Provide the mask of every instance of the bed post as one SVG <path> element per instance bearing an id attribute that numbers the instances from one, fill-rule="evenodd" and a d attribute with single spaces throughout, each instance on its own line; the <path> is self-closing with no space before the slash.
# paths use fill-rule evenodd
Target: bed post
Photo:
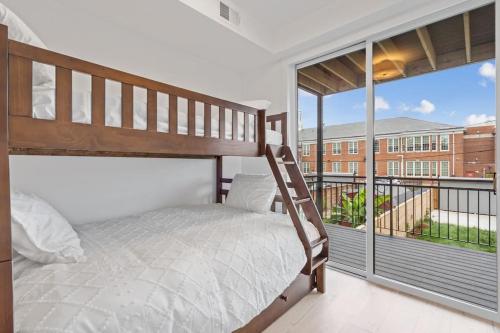
<path id="1" fill-rule="evenodd" d="M 222 156 L 216 156 L 216 202 L 218 203 L 222 203 L 222 181 L 221 183 L 222 177 Z"/>
<path id="2" fill-rule="evenodd" d="M 258 110 L 258 114 L 257 118 L 258 122 L 258 139 L 259 155 L 265 155 L 266 149 L 266 117 L 265 110 Z"/>
<path id="3" fill-rule="evenodd" d="M 11 242 L 10 217 L 10 193 L 9 170 L 8 131 L 8 106 L 7 102 L 8 88 L 7 80 L 8 76 L 8 31 L 6 25 L 0 25 L 0 332 L 13 332 L 13 306 L 11 261 L 12 257 Z"/>

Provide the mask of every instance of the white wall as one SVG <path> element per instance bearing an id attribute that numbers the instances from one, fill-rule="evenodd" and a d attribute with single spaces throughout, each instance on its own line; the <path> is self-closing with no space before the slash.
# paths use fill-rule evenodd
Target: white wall
<path id="1" fill-rule="evenodd" d="M 171 206 L 188 203 L 206 203 L 214 200 L 215 184 L 215 164 L 214 160 L 67 157 L 11 156 L 11 182 L 14 189 L 34 192 L 50 201 L 74 223 L 84 223 L 138 212 L 163 206 Z M 240 100 L 242 96 L 242 79 L 241 74 L 191 55 L 188 50 L 181 49 L 165 43 L 159 43 L 133 31 L 124 29 L 84 11 L 73 11 L 67 1 L 2 0 L 5 4 L 19 15 L 44 41 L 50 49 L 80 58 L 219 97 L 232 100 Z M 225 158 L 224 169 L 225 175 L 229 176 L 241 170 L 241 158 Z"/>

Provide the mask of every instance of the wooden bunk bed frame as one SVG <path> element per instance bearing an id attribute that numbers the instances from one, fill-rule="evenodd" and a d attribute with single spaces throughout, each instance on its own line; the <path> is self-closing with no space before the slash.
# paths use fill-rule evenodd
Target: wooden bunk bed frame
<path id="1" fill-rule="evenodd" d="M 263 330 L 303 297 L 316 288 L 323 293 L 325 289 L 325 263 L 328 259 L 328 239 L 320 217 L 291 151 L 287 144 L 287 122 L 286 113 L 266 117 L 265 110 L 260 110 L 162 83 L 7 39 L 7 27 L 0 24 L 0 332 L 13 332 L 13 305 L 9 167 L 9 155 L 115 156 L 150 157 L 215 158 L 217 166 L 216 185 L 217 202 L 222 202 L 232 179 L 222 178 L 222 156 L 266 156 L 276 178 L 281 194 L 276 196 L 273 210 L 280 205 L 283 213 L 289 212 L 307 256 L 307 264 L 291 285 L 265 310 L 237 332 L 255 332 Z M 33 61 L 55 66 L 56 79 L 55 102 L 56 115 L 54 120 L 34 119 L 32 115 L 32 79 Z M 91 124 L 73 123 L 72 118 L 72 71 L 90 75 L 92 92 Z M 122 113 L 122 123 L 120 128 L 105 126 L 105 80 L 111 80 L 121 83 Z M 133 86 L 147 89 L 147 130 L 138 130 L 133 128 Z M 169 133 L 157 132 L 157 92 L 169 94 Z M 178 98 L 185 98 L 188 102 L 188 135 L 177 133 Z M 319 230 L 321 238 L 310 243 L 300 222 L 298 206 L 302 206 L 305 215 Z M 279 123 L 284 143 L 276 146 L 266 145 L 266 122 L 270 122 L 274 131 Z M 196 102 L 204 103 L 204 136 L 196 136 Z M 219 108 L 219 138 L 211 137 L 212 105 Z M 232 139 L 225 139 L 225 121 L 226 109 L 232 110 Z M 241 111 L 244 118 L 244 140 L 238 140 L 238 116 Z M 284 179 L 278 164 L 283 164 L 289 175 L 289 182 Z M 313 259 L 312 250 L 319 245 L 323 246 L 322 253 Z M 250 137 L 250 117 L 254 117 L 254 138 Z M 295 197 L 289 192 L 289 188 L 295 189 Z"/>

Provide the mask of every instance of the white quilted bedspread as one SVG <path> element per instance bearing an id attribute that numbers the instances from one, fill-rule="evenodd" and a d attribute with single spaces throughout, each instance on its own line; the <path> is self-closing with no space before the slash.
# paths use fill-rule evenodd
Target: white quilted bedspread
<path id="1" fill-rule="evenodd" d="M 181 208 L 169 208 L 134 216 L 76 227 L 88 259 L 85 263 L 47 265 L 26 271 L 14 282 L 15 312 L 15 330 L 22 332 L 230 332 L 244 325 L 269 305 L 296 277 L 306 262 L 304 251 L 292 223 L 286 215 L 271 213 L 263 215 L 213 204 Z"/>

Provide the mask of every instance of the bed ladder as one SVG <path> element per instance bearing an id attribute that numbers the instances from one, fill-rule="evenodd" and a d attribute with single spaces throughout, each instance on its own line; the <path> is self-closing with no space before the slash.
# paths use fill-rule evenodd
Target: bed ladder
<path id="1" fill-rule="evenodd" d="M 304 247 L 307 258 L 307 262 L 301 273 L 310 275 L 319 267 L 317 279 L 323 280 L 318 282 L 318 290 L 322 292 L 324 288 L 324 265 L 328 259 L 328 236 L 321 217 L 314 201 L 310 193 L 305 180 L 289 146 L 285 145 L 281 146 L 273 146 L 268 144 L 266 147 L 266 156 L 275 178 L 281 194 L 282 203 L 286 206 L 299 237 Z M 314 225 L 318 230 L 320 234 L 320 238 L 315 240 L 309 240 L 302 224 L 299 211 L 299 207 L 301 207 L 306 219 Z M 290 182 L 286 181 L 279 165 L 284 165 L 286 172 L 289 176 Z M 312 253 L 314 249 L 321 245 L 323 245 L 322 250 L 317 256 L 313 257 Z M 290 189 L 295 190 L 295 196 L 292 196 Z M 323 285 L 321 289 L 319 284 Z"/>

